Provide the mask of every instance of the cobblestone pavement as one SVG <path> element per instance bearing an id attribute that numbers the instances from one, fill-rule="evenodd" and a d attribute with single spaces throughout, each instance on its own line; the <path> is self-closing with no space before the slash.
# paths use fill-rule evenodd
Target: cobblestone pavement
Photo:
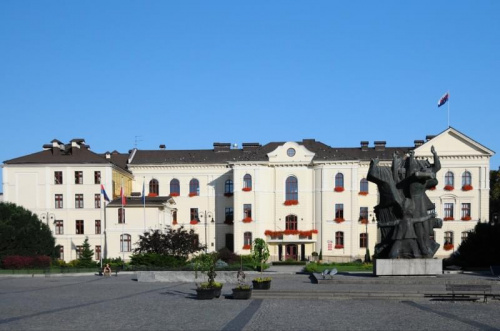
<path id="1" fill-rule="evenodd" d="M 251 300 L 242 301 L 229 299 L 232 285 L 225 284 L 222 298 L 206 301 L 195 300 L 195 284 L 181 283 L 141 283 L 133 280 L 134 276 L 130 274 L 122 274 L 117 277 L 80 276 L 74 277 L 0 277 L 0 330 L 215 330 L 446 330 L 500 330 L 500 302 L 492 299 L 488 303 L 454 302 L 438 302 L 420 298 L 398 299 L 377 298 L 371 299 L 332 295 L 338 292 L 379 293 L 407 293 L 431 291 L 443 289 L 445 282 L 478 283 L 490 283 L 496 288 L 498 282 L 494 278 L 480 275 L 458 275 L 429 278 L 376 278 L 365 275 L 341 275 L 332 283 L 312 284 L 308 275 L 274 274 L 269 298 L 255 290 Z M 321 298 L 321 293 L 332 293 L 330 299 Z M 295 293 L 295 297 L 287 297 L 286 293 Z"/>

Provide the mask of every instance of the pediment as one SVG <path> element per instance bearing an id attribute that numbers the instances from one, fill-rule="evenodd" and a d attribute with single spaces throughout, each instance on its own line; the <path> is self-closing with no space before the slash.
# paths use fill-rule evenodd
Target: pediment
<path id="1" fill-rule="evenodd" d="M 271 152 L 267 154 L 269 159 L 269 163 L 291 163 L 289 164 L 298 163 L 311 163 L 316 153 L 310 151 L 302 145 L 295 142 L 286 142 Z"/>
<path id="2" fill-rule="evenodd" d="M 432 157 L 431 148 L 433 145 L 439 156 L 490 156 L 494 155 L 494 152 L 455 129 L 450 127 L 446 130 L 415 149 L 416 156 L 425 157 Z"/>

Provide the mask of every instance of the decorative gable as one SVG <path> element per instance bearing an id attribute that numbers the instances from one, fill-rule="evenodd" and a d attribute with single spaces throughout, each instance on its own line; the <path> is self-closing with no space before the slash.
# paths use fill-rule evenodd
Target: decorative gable
<path id="1" fill-rule="evenodd" d="M 286 142 L 271 152 L 267 154 L 270 163 L 275 163 L 288 164 L 292 163 L 299 164 L 307 164 L 311 163 L 315 155 L 315 154 L 303 146 L 295 142 Z"/>

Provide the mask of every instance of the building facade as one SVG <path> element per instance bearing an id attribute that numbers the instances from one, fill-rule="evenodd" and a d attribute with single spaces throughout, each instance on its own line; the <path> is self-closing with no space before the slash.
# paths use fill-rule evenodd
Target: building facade
<path id="1" fill-rule="evenodd" d="M 158 150 L 131 150 L 129 154 L 110 153 L 99 155 L 82 148 L 104 162 L 90 162 L 82 158 L 62 164 L 51 160 L 47 152 L 62 145 L 58 140 L 45 147 L 46 158 L 39 158 L 37 153 L 4 162 L 4 200 L 17 203 L 35 212 L 52 226 L 58 244 L 64 245 L 64 260 L 74 259 L 85 236 L 104 256 L 128 259 L 139 236 L 148 229 L 162 229 L 168 226 L 195 229 L 200 241 L 211 251 L 226 247 L 241 255 L 250 253 L 251 242 L 256 238 L 263 238 L 270 244 L 271 260 L 304 260 L 321 251 L 324 260 L 347 261 L 364 257 L 368 248 L 372 253 L 379 236 L 373 209 L 378 201 L 377 186 L 366 179 L 371 158 L 379 158 L 380 164 L 389 166 L 394 152 L 403 155 L 414 149 L 417 158 L 432 160 L 431 145 L 438 151 L 442 168 L 438 174 L 439 185 L 427 192 L 439 217 L 444 219 L 443 227 L 435 231 L 434 236 L 441 246 L 436 255 L 444 257 L 456 248 L 478 221 L 487 222 L 489 215 L 489 163 L 493 152 L 455 129 L 450 128 L 435 136 L 429 136 L 409 147 L 387 147 L 385 142 L 377 141 L 370 147 L 368 141 L 355 148 L 331 147 L 313 139 L 305 139 L 301 142 L 245 143 L 238 150 L 227 143 L 215 143 L 212 150 L 167 150 L 161 146 Z M 115 199 L 104 208 L 95 208 L 101 185 L 91 180 L 96 171 L 101 171 L 101 183 L 112 192 Z M 56 172 L 64 172 L 63 184 L 57 184 Z M 72 201 L 58 205 L 58 194 Z M 70 228 L 62 233 L 59 227 L 61 219 Z M 84 184 L 77 184 L 78 171 L 83 172 Z M 83 209 L 79 204 L 78 194 L 84 194 Z M 119 197 L 122 185 L 125 189 L 126 200 Z M 101 229 L 97 231 L 97 220 L 102 220 Z M 79 230 L 79 221 L 83 221 L 83 231 Z M 64 180 L 71 175 L 70 182 Z"/>

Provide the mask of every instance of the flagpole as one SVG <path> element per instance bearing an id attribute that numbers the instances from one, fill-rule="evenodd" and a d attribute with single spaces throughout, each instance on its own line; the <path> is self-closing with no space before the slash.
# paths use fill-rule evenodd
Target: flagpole
<path id="1" fill-rule="evenodd" d="M 121 180 L 121 195 L 120 199 L 121 201 L 122 215 L 121 213 L 122 221 L 122 233 L 120 243 L 120 248 L 122 251 L 122 262 L 123 264 L 125 260 L 124 258 L 124 254 L 125 252 L 123 248 L 124 244 L 124 229 L 125 217 L 125 213 L 123 201 L 125 194 L 123 187 L 123 177 Z"/>
<path id="2" fill-rule="evenodd" d="M 144 227 L 143 232 L 146 232 L 146 211 L 145 206 L 146 202 L 145 191 L 145 175 L 143 178 L 143 188 L 142 192 L 143 198 L 142 196 L 143 202 L 143 219 Z"/>
<path id="3" fill-rule="evenodd" d="M 449 104 L 450 106 L 449 89 L 447 93 L 448 95 L 447 107 L 448 113 L 448 128 L 450 128 L 450 111 L 449 107 L 450 109 Z"/>
<path id="4" fill-rule="evenodd" d="M 103 199 L 103 195 L 101 192 L 100 197 L 100 204 L 101 202 L 100 209 L 100 219 L 101 217 L 100 224 L 100 250 L 101 248 L 100 257 L 100 267 L 102 271 L 102 257 L 104 249 L 103 248 L 103 240 L 102 236 L 103 228 L 103 207 L 104 203 Z"/>

